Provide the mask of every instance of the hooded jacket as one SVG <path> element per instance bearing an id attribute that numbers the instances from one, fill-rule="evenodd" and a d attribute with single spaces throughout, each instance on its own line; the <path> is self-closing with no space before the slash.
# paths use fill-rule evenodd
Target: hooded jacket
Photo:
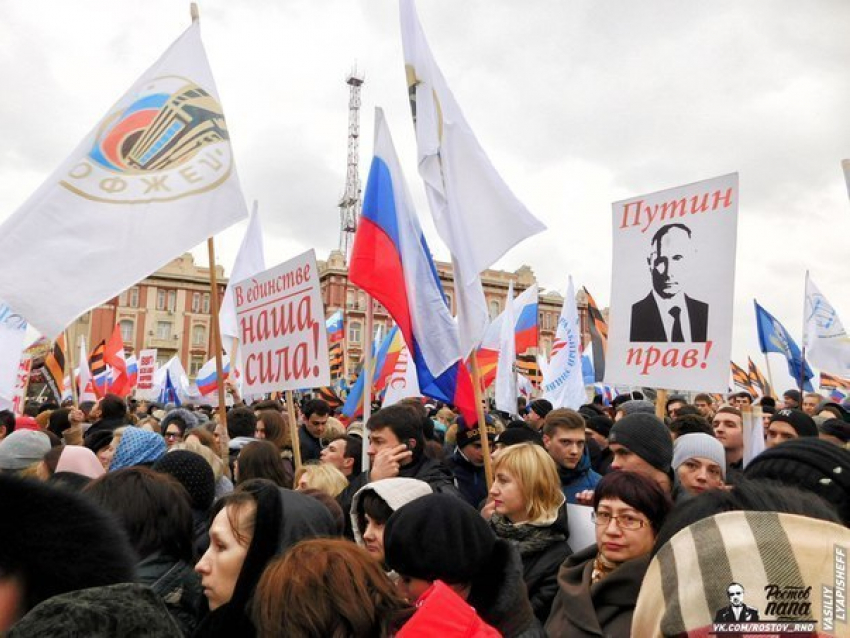
<path id="1" fill-rule="evenodd" d="M 143 585 L 126 583 L 71 592 L 53 597 L 36 606 L 9 631 L 8 638 L 39 638 L 43 636 L 54 638 L 98 638 L 155 636 L 159 638 L 181 638 L 183 634 L 161 600 L 150 588 Z"/>
<path id="2" fill-rule="evenodd" d="M 146 557 L 136 565 L 137 582 L 148 586 L 161 598 L 169 612 L 179 626 L 184 636 L 191 636 L 201 619 L 208 612 L 207 604 L 201 585 L 200 577 L 194 570 L 194 566 L 182 560 L 176 560 L 158 552 Z"/>
<path id="3" fill-rule="evenodd" d="M 558 470 L 562 490 L 567 500 L 567 503 L 576 504 L 576 495 L 585 490 L 593 490 L 601 479 L 601 476 L 592 469 L 589 453 L 585 450 L 577 466 L 573 469 L 568 469 L 559 465 Z"/>
<path id="4" fill-rule="evenodd" d="M 420 497 L 432 493 L 432 489 L 428 484 L 416 479 L 394 477 L 380 480 L 366 485 L 357 491 L 352 500 L 349 513 L 354 539 L 361 548 L 364 544 L 362 535 L 365 530 L 360 530 L 357 518 L 358 507 L 363 495 L 368 492 L 373 492 L 382 498 L 394 512 L 404 505 Z"/>
<path id="5" fill-rule="evenodd" d="M 591 578 L 594 562 L 598 552 L 596 545 L 592 545 L 570 557 L 560 570 L 558 576 L 559 591 L 555 598 L 549 618 L 545 626 L 547 633 L 551 636 L 587 637 L 630 636 L 631 623 L 642 581 L 650 560 L 649 555 L 626 561 L 596 583 L 591 585 Z"/>

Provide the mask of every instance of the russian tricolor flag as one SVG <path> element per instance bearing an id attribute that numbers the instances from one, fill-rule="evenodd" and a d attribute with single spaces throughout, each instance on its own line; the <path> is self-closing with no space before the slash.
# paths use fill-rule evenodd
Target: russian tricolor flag
<path id="1" fill-rule="evenodd" d="M 515 353 L 521 354 L 532 348 L 538 348 L 538 287 L 535 283 L 520 294 L 513 300 L 515 336 Z M 478 362 L 483 388 L 489 387 L 496 378 L 501 327 L 504 316 L 504 312 L 491 322 L 477 351 Z"/>
<path id="2" fill-rule="evenodd" d="M 398 326 L 413 357 L 422 393 L 429 397 L 455 404 L 470 424 L 477 421 L 471 377 L 461 360 L 457 326 L 448 308 L 438 276 L 406 186 L 382 109 L 376 110 L 374 155 L 365 191 L 361 217 L 351 255 L 350 280 L 384 305 Z"/>
<path id="3" fill-rule="evenodd" d="M 211 394 L 217 390 L 217 372 L 215 358 L 212 358 L 202 366 L 199 370 L 196 377 L 196 384 L 200 393 L 205 396 Z M 223 355 L 222 364 L 223 368 L 224 378 L 227 379 L 230 371 L 230 363 L 228 355 Z"/>
<path id="4" fill-rule="evenodd" d="M 343 311 L 339 310 L 326 319 L 327 340 L 329 345 L 343 340 L 344 335 L 343 331 L 344 323 Z"/>

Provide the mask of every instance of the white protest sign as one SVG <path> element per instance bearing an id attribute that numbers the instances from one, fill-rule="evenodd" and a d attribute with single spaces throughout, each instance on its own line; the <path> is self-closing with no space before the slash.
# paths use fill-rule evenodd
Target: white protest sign
<path id="1" fill-rule="evenodd" d="M 138 360 L 138 378 L 136 390 L 136 397 L 140 399 L 155 400 L 159 397 L 159 390 L 155 384 L 155 378 L 157 354 L 157 349 L 144 349 L 139 351 Z"/>
<path id="2" fill-rule="evenodd" d="M 587 506 L 575 504 L 567 504 L 567 516 L 569 532 L 569 544 L 574 553 L 591 545 L 596 545 L 596 527 L 592 519 L 593 508 Z"/>
<path id="3" fill-rule="evenodd" d="M 610 331 L 606 361 L 605 383 L 726 393 L 731 346 L 738 198 L 738 174 L 730 174 L 716 178 L 614 203 L 612 289 L 609 322 Z"/>
<path id="4" fill-rule="evenodd" d="M 267 392 L 325 386 L 330 385 L 329 360 L 323 306 L 320 294 L 320 285 L 314 250 L 310 251 L 234 285 L 234 293 L 239 334 L 244 394 L 259 394 Z"/>

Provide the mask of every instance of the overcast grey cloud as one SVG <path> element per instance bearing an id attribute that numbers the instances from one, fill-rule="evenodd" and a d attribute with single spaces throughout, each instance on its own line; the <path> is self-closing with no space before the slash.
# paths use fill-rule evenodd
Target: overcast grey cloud
<path id="1" fill-rule="evenodd" d="M 496 266 L 512 270 L 527 262 L 544 287 L 563 291 L 568 273 L 606 306 L 611 290 L 611 202 L 735 171 L 740 172 L 741 196 L 735 298 L 734 357 L 757 353 L 751 300 L 755 296 L 798 336 L 801 330 L 805 269 L 850 322 L 848 252 L 844 245 L 850 234 L 850 206 L 838 162 L 850 154 L 850 85 L 848 79 L 850 4 L 844 0 L 721 0 L 710 2 L 599 0 L 418 0 L 420 18 L 437 60 L 475 132 L 509 185 L 550 230 L 516 247 Z M 267 236 L 267 260 L 276 263 L 312 246 L 320 258 L 337 245 L 338 200 L 344 185 L 347 119 L 345 77 L 355 63 L 364 74 L 360 178 L 365 182 L 371 151 L 373 106 L 384 107 L 431 246 L 438 259 L 449 256 L 433 230 L 416 170 L 413 134 L 407 103 L 396 0 L 305 0 L 234 2 L 210 0 L 200 5 L 204 40 L 228 120 L 246 200 L 258 200 Z M 123 4 L 104 0 L 34 1 L 0 3 L 0 73 L 4 87 L 0 110 L 0 221 L 18 207 L 134 80 L 188 25 L 188 4 L 167 0 Z M 229 270 L 245 226 L 237 225 L 217 239 L 219 261 Z"/>

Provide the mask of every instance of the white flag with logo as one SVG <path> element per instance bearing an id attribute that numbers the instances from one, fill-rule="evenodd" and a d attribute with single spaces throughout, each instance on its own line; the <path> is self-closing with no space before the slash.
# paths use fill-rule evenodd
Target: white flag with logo
<path id="1" fill-rule="evenodd" d="M 807 273 L 806 285 L 804 341 L 807 362 L 816 367 L 844 378 L 850 377 L 850 339 L 835 309 L 819 290 Z"/>
<path id="2" fill-rule="evenodd" d="M 23 351 L 27 325 L 26 321 L 6 304 L 0 302 L 0 400 L 4 406 L 9 407 L 14 396 L 18 369 Z"/>
<path id="3" fill-rule="evenodd" d="M 5 261 L 0 272 L 0 297 L 46 336 L 54 337 L 85 311 L 113 297 L 195 245 L 247 216 L 231 149 L 227 126 L 200 36 L 200 25 L 195 21 L 147 72 L 126 92 L 63 163 L 0 228 L 0 254 L 16 256 Z"/>
<path id="4" fill-rule="evenodd" d="M 493 166 L 472 131 L 435 61 L 417 16 L 413 0 L 401 0 L 400 8 L 403 47 L 407 80 L 416 131 L 419 171 L 424 182 L 432 215 L 437 231 L 450 250 L 452 257 L 461 348 L 465 355 L 481 341 L 488 322 L 488 314 L 479 273 L 491 266 L 511 248 L 524 239 L 545 230 L 545 226 L 527 210 L 512 192 Z"/>
<path id="5" fill-rule="evenodd" d="M 575 292 L 571 276 L 558 323 L 549 361 L 545 369 L 541 367 L 543 375 L 543 395 L 556 408 L 564 407 L 574 409 L 579 408 L 586 400 L 581 359 L 581 338 L 580 321 L 575 299 Z"/>

